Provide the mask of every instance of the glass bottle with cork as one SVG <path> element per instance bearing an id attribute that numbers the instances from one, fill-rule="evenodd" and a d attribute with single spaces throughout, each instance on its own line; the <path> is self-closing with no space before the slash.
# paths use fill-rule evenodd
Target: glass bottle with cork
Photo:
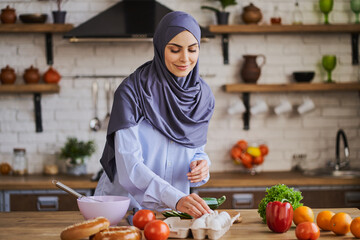
<path id="1" fill-rule="evenodd" d="M 295 6 L 294 10 L 292 14 L 292 24 L 294 25 L 298 25 L 303 24 L 303 18 L 299 5 L 298 1 L 296 0 L 295 2 Z"/>
<path id="2" fill-rule="evenodd" d="M 273 16 L 270 19 L 271 24 L 274 25 L 280 25 L 281 23 L 281 17 L 279 13 L 279 10 L 277 5 L 275 5 L 274 8 Z"/>

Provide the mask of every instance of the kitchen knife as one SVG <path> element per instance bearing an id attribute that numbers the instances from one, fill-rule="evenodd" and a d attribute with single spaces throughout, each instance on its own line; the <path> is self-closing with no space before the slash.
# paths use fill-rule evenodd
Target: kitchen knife
<path id="1" fill-rule="evenodd" d="M 133 217 L 135 213 L 140 209 L 136 208 L 133 208 L 132 212 L 129 216 L 128 214 L 127 220 L 129 224 L 129 225 L 133 226 Z"/>

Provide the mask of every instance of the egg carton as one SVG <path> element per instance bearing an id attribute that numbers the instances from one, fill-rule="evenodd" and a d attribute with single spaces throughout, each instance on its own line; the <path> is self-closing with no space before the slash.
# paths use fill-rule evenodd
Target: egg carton
<path id="1" fill-rule="evenodd" d="M 209 239 L 218 239 L 222 237 L 230 228 L 232 224 L 236 221 L 240 215 L 240 213 L 237 214 L 237 215 L 233 217 L 229 223 L 224 226 L 221 227 L 221 229 L 214 229 L 206 227 L 207 228 L 192 228 L 192 226 L 194 221 L 192 218 L 191 220 L 187 219 L 182 219 L 179 217 L 170 217 L 164 220 L 168 225 L 170 229 L 170 233 L 169 238 L 188 238 L 190 232 L 190 230 L 194 239 L 205 239 L 206 237 Z"/>

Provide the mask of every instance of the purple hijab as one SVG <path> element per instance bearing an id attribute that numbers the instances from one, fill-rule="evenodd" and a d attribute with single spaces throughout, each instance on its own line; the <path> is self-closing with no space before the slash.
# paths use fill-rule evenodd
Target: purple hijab
<path id="1" fill-rule="evenodd" d="M 157 27 L 153 40 L 154 46 L 154 56 L 153 60 L 145 63 L 123 81 L 115 92 L 113 105 L 107 133 L 107 139 L 103 154 L 100 161 L 107 175 L 112 183 L 116 169 L 115 164 L 114 136 L 116 131 L 137 125 L 142 118 L 146 119 L 154 127 L 167 137 L 172 140 L 186 147 L 193 148 L 199 147 L 206 144 L 209 121 L 213 113 L 215 101 L 212 93 L 208 85 L 199 77 L 199 67 L 197 63 L 193 70 L 185 77 L 179 78 L 170 73 L 167 68 L 164 61 L 164 53 L 165 47 L 170 40 L 182 31 L 186 30 L 192 33 L 200 45 L 201 32 L 198 24 L 194 18 L 185 12 L 176 11 L 166 14 Z"/>

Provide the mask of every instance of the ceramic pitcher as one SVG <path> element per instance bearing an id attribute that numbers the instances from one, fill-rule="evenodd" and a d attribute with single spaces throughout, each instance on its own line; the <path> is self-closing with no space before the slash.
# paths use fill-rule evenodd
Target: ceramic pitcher
<path id="1" fill-rule="evenodd" d="M 244 59 L 244 62 L 241 71 L 241 76 L 244 82 L 247 83 L 256 83 L 260 76 L 261 72 L 261 67 L 265 64 L 266 60 L 266 59 L 265 55 L 261 54 L 257 55 L 243 55 Z M 257 60 L 258 56 L 262 58 L 262 60 L 261 64 L 258 65 Z"/>

